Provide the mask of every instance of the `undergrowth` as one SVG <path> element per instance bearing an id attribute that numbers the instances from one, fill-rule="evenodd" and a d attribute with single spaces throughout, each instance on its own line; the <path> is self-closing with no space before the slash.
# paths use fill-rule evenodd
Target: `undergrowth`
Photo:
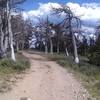
<path id="1" fill-rule="evenodd" d="M 17 75 L 18 73 L 18 75 L 24 72 L 25 70 L 30 68 L 30 63 L 28 58 L 27 58 L 20 52 L 21 53 L 17 53 L 16 56 L 16 61 L 15 63 L 12 59 L 8 58 L 10 57 L 2 59 L 0 61 L 0 90 L 1 94 L 3 92 L 5 92 L 11 89 L 10 86 L 11 83 L 9 83 L 11 78 L 15 75 Z"/>

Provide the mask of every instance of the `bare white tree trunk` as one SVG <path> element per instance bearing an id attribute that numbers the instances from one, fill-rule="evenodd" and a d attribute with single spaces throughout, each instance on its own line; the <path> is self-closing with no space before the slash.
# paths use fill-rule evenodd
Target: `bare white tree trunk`
<path id="1" fill-rule="evenodd" d="M 67 56 L 69 56 L 68 50 L 66 46 L 65 51 Z"/>
<path id="2" fill-rule="evenodd" d="M 75 36 L 72 32 L 72 38 L 74 49 L 75 62 L 75 63 L 79 63 L 79 59 L 77 49 L 75 37 Z"/>
<path id="3" fill-rule="evenodd" d="M 53 54 L 53 46 L 52 39 L 50 39 L 50 53 Z"/>
<path id="4" fill-rule="evenodd" d="M 13 44 L 13 37 L 11 25 L 11 20 L 10 7 L 9 8 L 10 5 L 9 0 L 7 0 L 7 13 L 8 17 L 7 15 L 8 19 L 8 29 L 10 41 L 11 54 L 11 59 L 14 61 L 16 61 L 15 56 Z"/>

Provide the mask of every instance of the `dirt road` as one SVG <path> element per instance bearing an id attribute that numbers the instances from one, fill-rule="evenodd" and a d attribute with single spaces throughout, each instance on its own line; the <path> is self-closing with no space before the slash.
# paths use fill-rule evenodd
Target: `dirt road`
<path id="1" fill-rule="evenodd" d="M 13 87 L 12 91 L 8 92 L 9 93 L 1 94 L 0 96 L 0 100 L 21 100 L 22 97 L 31 98 L 28 100 L 91 100 L 89 99 L 88 99 L 88 95 L 87 91 L 83 88 L 79 81 L 76 80 L 72 74 L 66 71 L 67 70 L 63 68 L 59 65 L 53 61 L 49 61 L 44 57 L 43 57 L 40 55 L 36 54 L 32 54 L 24 53 L 30 60 L 31 64 L 31 70 L 25 74 L 24 78 L 20 80 L 15 84 L 17 85 Z M 26 100 L 27 99 L 22 99 L 22 100 Z"/>

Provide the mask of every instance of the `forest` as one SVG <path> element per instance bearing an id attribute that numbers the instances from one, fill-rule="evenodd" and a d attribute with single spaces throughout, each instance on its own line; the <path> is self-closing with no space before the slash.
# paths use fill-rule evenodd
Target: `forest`
<path id="1" fill-rule="evenodd" d="M 61 7 L 59 8 L 53 8 L 51 5 L 52 10 L 50 15 L 54 15 L 58 16 L 61 21 L 54 23 L 50 21 L 49 22 L 50 17 L 49 15 L 44 19 L 36 18 L 39 20 L 37 24 L 33 25 L 35 24 L 29 19 L 24 20 L 22 13 L 22 10 L 16 6 L 26 1 L 23 0 L 13 1 L 11 1 L 1 0 L 0 3 L 1 8 L 0 23 L 0 34 L 1 32 L 0 38 L 1 42 L 0 43 L 0 57 L 3 58 L 7 56 L 10 51 L 11 57 L 15 62 L 15 55 L 14 51 L 22 50 L 25 49 L 32 48 L 32 44 L 34 48 L 41 51 L 45 51 L 45 53 L 51 52 L 49 53 L 53 54 L 53 52 L 55 52 L 59 54 L 61 52 L 65 52 L 68 57 L 70 53 L 72 56 L 73 54 L 76 63 L 79 63 L 79 60 L 78 55 L 86 56 L 88 57 L 90 62 L 97 65 L 100 65 L 99 58 L 100 58 L 99 49 L 99 41 L 100 36 L 99 29 L 100 31 L 100 26 L 95 26 L 95 30 L 94 37 L 89 37 L 89 39 L 86 38 L 84 34 L 83 36 L 84 31 L 81 27 L 82 23 L 79 17 L 75 16 L 71 9 L 65 5 L 61 5 Z M 62 15 L 61 16 L 62 12 L 64 14 L 64 18 L 61 17 Z"/>
<path id="2" fill-rule="evenodd" d="M 30 65 L 26 58 L 22 58 L 23 60 L 20 64 L 18 61 L 18 56 L 20 56 L 22 51 L 35 51 L 40 52 L 47 57 L 56 61 L 61 65 L 65 67 L 67 66 L 72 67 L 73 70 L 77 73 L 77 72 L 84 77 L 83 80 L 88 83 L 88 88 L 91 83 L 89 90 L 90 92 L 91 90 L 93 96 L 97 95 L 97 96 L 100 100 L 100 48 L 100 26 L 98 23 L 94 28 L 95 30 L 92 37 L 90 36 L 87 37 L 84 29 L 82 29 L 82 24 L 83 24 L 80 18 L 80 16 L 76 16 L 71 9 L 67 6 L 63 4 L 60 4 L 60 7 L 56 8 L 51 5 L 51 13 L 46 16 L 46 18 L 38 18 L 37 16 L 38 23 L 34 23 L 34 18 L 32 21 L 30 18 L 26 19 L 24 19 L 23 14 L 23 9 L 18 6 L 22 4 L 27 0 L 0 0 L 0 67 L 3 66 L 14 66 L 14 68 L 19 70 L 24 69 L 25 69 L 25 65 Z M 58 19 L 58 21 L 51 21 L 51 16 L 56 16 Z M 93 82 L 95 83 L 93 85 L 92 82 Z M 1 67 L 0 70 L 2 69 Z"/>

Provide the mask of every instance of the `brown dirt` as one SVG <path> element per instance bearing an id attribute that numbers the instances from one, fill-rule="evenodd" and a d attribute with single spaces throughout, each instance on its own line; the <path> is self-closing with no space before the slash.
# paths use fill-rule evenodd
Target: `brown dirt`
<path id="1" fill-rule="evenodd" d="M 24 75 L 23 79 L 18 80 L 16 84 L 10 92 L 4 94 L 0 94 L 0 100 L 28 100 L 28 99 L 25 98 L 30 98 L 29 100 L 92 100 L 90 99 L 89 99 L 89 95 L 87 91 L 83 87 L 79 81 L 78 82 L 72 74 L 66 71 L 66 69 L 65 69 L 53 61 L 49 61 L 44 57 L 40 56 L 42 55 L 34 54 L 25 53 L 23 54 L 29 58 L 31 63 L 31 67 L 30 71 L 29 71 Z"/>

